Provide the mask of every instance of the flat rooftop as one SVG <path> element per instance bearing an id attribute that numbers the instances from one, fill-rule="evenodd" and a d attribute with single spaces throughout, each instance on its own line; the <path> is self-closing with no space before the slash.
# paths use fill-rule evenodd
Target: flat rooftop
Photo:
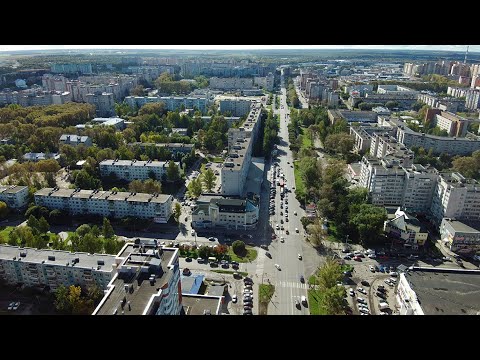
<path id="1" fill-rule="evenodd" d="M 22 186 L 13 185 L 9 186 L 0 186 L 0 193 L 8 194 L 9 193 L 14 194 L 19 192 L 28 187 L 26 186 Z"/>
<path id="2" fill-rule="evenodd" d="M 449 272 L 436 272 L 417 269 L 406 273 L 406 279 L 410 282 L 410 286 L 415 292 L 425 315 L 480 315 L 480 271 L 473 273 Z"/>
<path id="3" fill-rule="evenodd" d="M 89 198 L 103 200 L 125 201 L 132 202 L 148 202 L 151 198 L 150 202 L 159 203 L 165 203 L 172 196 L 167 194 L 155 194 L 157 195 L 142 193 L 119 192 L 113 191 L 80 190 L 72 189 L 61 189 L 55 190 L 52 188 L 44 188 L 37 191 L 34 195 L 41 196 L 51 196 L 63 198 Z"/>
<path id="4" fill-rule="evenodd" d="M 169 162 L 161 161 L 152 161 L 130 160 L 122 160 L 106 159 L 108 160 L 104 160 L 98 165 L 103 166 L 109 165 L 112 166 L 116 166 L 137 167 L 166 167 L 168 163 Z M 177 166 L 179 165 L 178 161 L 177 163 L 176 161 Z"/>
<path id="5" fill-rule="evenodd" d="M 96 309 L 95 315 L 113 315 L 116 309 L 119 316 L 122 312 L 121 304 L 125 296 L 127 302 L 130 301 L 130 311 L 127 304 L 123 307 L 124 315 L 142 315 L 150 302 L 153 296 L 160 294 L 161 289 L 169 280 L 173 273 L 167 268 L 179 249 L 162 247 L 162 251 L 159 260 L 153 252 L 154 248 L 146 247 L 145 252 L 141 252 L 139 247 L 129 242 L 118 257 L 122 259 L 118 267 L 118 272 L 108 286 L 109 292 Z M 159 264 L 164 273 L 157 273 L 155 285 L 151 285 L 148 277 L 152 274 L 151 267 L 154 264 Z M 122 268 L 126 269 L 130 268 L 130 272 L 122 272 Z M 126 291 L 125 286 L 132 287 L 133 290 Z"/>
<path id="6" fill-rule="evenodd" d="M 203 315 L 209 311 L 211 315 L 219 315 L 223 297 L 221 296 L 199 295 L 186 294 L 182 294 L 182 303 L 185 315 Z"/>
<path id="7" fill-rule="evenodd" d="M 448 221 L 455 231 L 467 233 L 478 233 L 480 227 L 478 222 L 463 222 L 455 220 L 445 220 Z"/>
<path id="8" fill-rule="evenodd" d="M 72 252 L 57 250 L 53 250 L 29 248 L 23 248 L 16 246 L 4 245 L 0 245 L 0 259 L 11 260 L 16 257 L 17 262 L 20 257 L 22 262 L 51 264 L 52 265 L 56 265 L 69 266 L 80 268 L 89 269 L 95 268 L 97 271 L 112 272 L 112 266 L 115 262 L 115 256 L 106 254 L 90 254 L 82 252 Z M 73 265 L 73 259 L 78 259 L 77 263 Z M 24 254 L 26 256 L 20 256 L 20 253 Z M 102 260 L 104 264 L 100 265 Z"/>

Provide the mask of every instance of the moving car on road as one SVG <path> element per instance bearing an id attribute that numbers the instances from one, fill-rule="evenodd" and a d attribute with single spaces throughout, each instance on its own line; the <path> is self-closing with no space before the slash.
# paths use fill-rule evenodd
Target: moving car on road
<path id="1" fill-rule="evenodd" d="M 282 270 L 281 269 L 279 264 L 275 264 L 275 266 L 278 270 Z"/>

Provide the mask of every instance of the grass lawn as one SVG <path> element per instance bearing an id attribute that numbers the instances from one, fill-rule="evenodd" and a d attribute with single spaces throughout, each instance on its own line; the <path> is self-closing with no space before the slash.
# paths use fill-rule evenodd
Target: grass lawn
<path id="1" fill-rule="evenodd" d="M 5 227 L 1 227 L 0 234 L 0 243 L 5 243 L 8 241 L 9 235 L 13 230 L 16 227 L 11 226 L 7 226 Z"/>
<path id="2" fill-rule="evenodd" d="M 222 157 L 217 157 L 207 156 L 207 160 L 210 162 L 217 163 L 223 163 L 223 161 L 224 161 Z"/>
<path id="3" fill-rule="evenodd" d="M 315 285 L 317 280 L 316 277 L 316 275 L 311 275 L 308 280 L 308 284 L 313 285 Z"/>
<path id="4" fill-rule="evenodd" d="M 312 315 L 327 315 L 327 314 L 324 309 L 319 306 L 319 300 L 321 297 L 321 293 L 315 290 L 308 290 L 308 304 L 311 316 Z"/>
<path id="5" fill-rule="evenodd" d="M 217 270 L 210 270 L 213 272 L 227 274 L 234 274 L 236 272 L 244 277 L 248 276 L 248 273 L 246 272 L 236 271 L 224 270 L 221 269 Z"/>
<path id="6" fill-rule="evenodd" d="M 242 257 L 239 256 L 234 253 L 232 247 L 229 247 L 228 252 L 231 258 L 231 261 L 235 261 L 240 263 L 242 262 L 243 263 L 250 262 L 256 259 L 257 255 L 257 251 L 251 247 L 247 246 L 246 247 L 247 252 L 246 256 Z"/>
<path id="7" fill-rule="evenodd" d="M 295 162 L 294 165 L 294 171 L 295 181 L 296 191 L 297 189 L 299 193 L 305 193 L 305 186 L 301 177 L 299 168 L 298 167 L 297 162 Z"/>
<path id="8" fill-rule="evenodd" d="M 262 315 L 267 315 L 268 304 L 270 301 L 275 291 L 275 286 L 270 284 L 260 284 L 259 287 L 259 314 Z"/>
<path id="9" fill-rule="evenodd" d="M 304 133 L 301 137 L 302 139 L 302 147 L 305 148 L 310 148 L 312 147 L 312 143 L 311 139 L 308 135 Z"/>

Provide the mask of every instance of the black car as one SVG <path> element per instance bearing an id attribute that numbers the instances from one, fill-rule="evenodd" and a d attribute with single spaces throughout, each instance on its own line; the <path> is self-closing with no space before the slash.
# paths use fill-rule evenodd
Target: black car
<path id="1" fill-rule="evenodd" d="M 365 280 L 363 280 L 362 279 L 361 284 L 365 286 L 370 286 L 369 282 Z"/>
<path id="2" fill-rule="evenodd" d="M 386 295 L 384 293 L 377 291 L 376 294 L 376 296 L 381 298 L 385 300 L 386 300 Z"/>
<path id="3" fill-rule="evenodd" d="M 300 275 L 300 282 L 303 283 L 305 282 L 304 276 L 302 275 Z"/>

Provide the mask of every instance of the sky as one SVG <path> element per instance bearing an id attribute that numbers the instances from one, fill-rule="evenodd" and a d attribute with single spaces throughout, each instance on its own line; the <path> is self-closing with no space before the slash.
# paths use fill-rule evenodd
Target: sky
<path id="1" fill-rule="evenodd" d="M 34 50 L 75 49 L 177 49 L 200 50 L 251 50 L 288 49 L 376 49 L 415 50 L 435 50 L 458 51 L 462 52 L 466 50 L 467 45 L 0 45 L 0 51 Z M 480 52 L 480 45 L 470 45 L 469 52 Z"/>

